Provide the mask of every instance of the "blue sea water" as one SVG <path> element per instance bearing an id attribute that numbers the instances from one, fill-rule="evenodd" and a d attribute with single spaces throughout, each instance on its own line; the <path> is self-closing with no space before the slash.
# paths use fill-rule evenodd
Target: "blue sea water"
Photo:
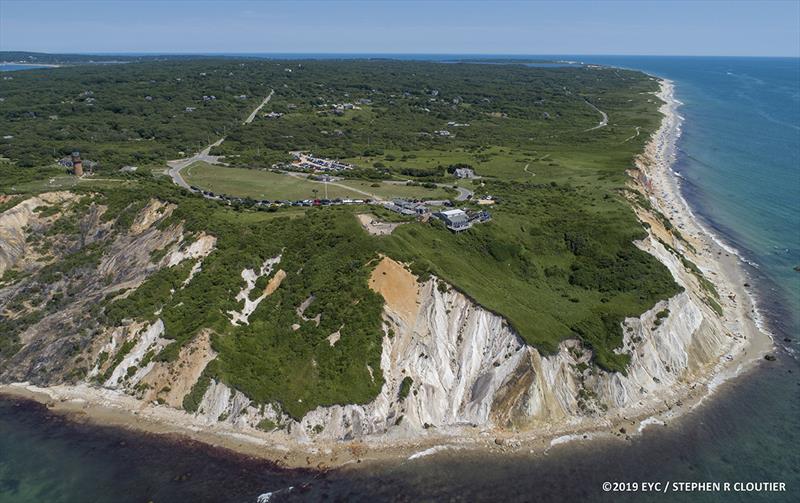
<path id="1" fill-rule="evenodd" d="M 472 456 L 452 451 L 408 462 L 353 467 L 325 474 L 282 471 L 270 465 L 225 454 L 214 449 L 116 430 L 69 423 L 34 404 L 0 400 L 0 502 L 57 501 L 255 501 L 258 495 L 275 491 L 274 501 L 800 501 L 800 367 L 794 354 L 800 332 L 800 273 L 792 269 L 800 263 L 800 59 L 738 58 L 526 56 L 530 59 L 574 60 L 636 69 L 674 80 L 684 122 L 676 170 L 683 178 L 683 194 L 704 223 L 753 265 L 748 267 L 762 312 L 779 345 L 778 358 L 721 387 L 714 399 L 665 427 L 652 427 L 630 443 L 577 443 L 555 448 L 546 457 L 495 455 Z M 601 489 L 604 481 L 647 482 L 731 482 L 774 481 L 787 483 L 787 491 L 767 494 L 702 492 L 661 494 L 607 493 Z M 442 55 L 432 56 L 406 55 L 402 59 L 454 60 L 464 56 Z"/>
<path id="2" fill-rule="evenodd" d="M 0 63 L 0 72 L 18 71 L 23 70 L 36 69 L 45 68 L 49 68 L 48 66 L 29 64 L 4 63 Z"/>
<path id="3" fill-rule="evenodd" d="M 678 112 L 684 117 L 683 132 L 678 144 L 679 156 L 675 169 L 683 178 L 682 191 L 689 203 L 711 229 L 727 243 L 737 249 L 752 267 L 761 309 L 770 328 L 782 338 L 800 335 L 800 272 L 793 269 L 800 265 L 800 58 L 575 57 L 588 62 L 638 69 L 676 81 L 676 97 L 683 103 Z"/>

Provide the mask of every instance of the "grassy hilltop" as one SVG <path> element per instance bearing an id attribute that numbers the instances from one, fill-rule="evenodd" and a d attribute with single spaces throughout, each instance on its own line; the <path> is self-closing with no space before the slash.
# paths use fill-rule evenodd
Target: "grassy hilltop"
<path id="1" fill-rule="evenodd" d="M 220 378 L 259 403 L 279 403 L 296 418 L 320 404 L 367 402 L 380 391 L 381 298 L 367 288 L 367 278 L 380 252 L 406 262 L 422 277 L 434 273 L 509 322 L 525 341 L 548 353 L 567 337 L 578 337 L 593 348 L 596 364 L 611 371 L 625 371 L 629 356 L 615 351 L 622 343 L 621 320 L 638 315 L 678 291 L 667 269 L 632 243 L 645 233 L 622 194 L 628 169 L 659 121 L 656 81 L 638 72 L 595 68 L 532 68 L 521 65 L 378 61 L 324 61 L 184 60 L 15 72 L 12 80 L 0 82 L 2 133 L 14 138 L 0 140 L 0 154 L 10 159 L 0 170 L 0 192 L 31 193 L 63 184 L 87 196 L 57 219 L 50 236 L 80 234 L 80 220 L 95 205 L 104 205 L 118 232 L 125 232 L 134 213 L 153 198 L 178 204 L 168 222 L 183 222 L 187 232 L 216 235 L 217 247 L 185 289 L 174 288 L 186 278 L 189 265 L 158 270 L 124 299 L 98 302 L 95 314 L 104 326 L 115 326 L 125 319 L 164 319 L 167 337 L 176 340 L 154 358 L 170 359 L 205 326 L 214 329 L 213 347 L 219 354 L 184 404 L 191 410 L 211 377 Z M 368 236 L 352 215 L 374 207 L 254 209 L 245 204 L 230 207 L 189 194 L 149 172 L 182 153 L 192 153 L 225 134 L 225 141 L 211 152 L 232 166 L 191 166 L 189 182 L 245 197 L 258 197 L 270 189 L 269 199 L 310 197 L 309 187 L 287 184 L 285 197 L 276 197 L 288 177 L 265 170 L 289 159 L 289 151 L 303 150 L 357 164 L 345 184 L 388 197 L 404 190 L 416 197 L 452 197 L 455 183 L 500 200 L 491 208 L 493 220 L 456 236 L 435 222 L 412 222 L 383 237 Z M 247 326 L 232 327 L 224 313 L 238 307 L 234 298 L 244 284 L 240 272 L 282 252 L 286 281 L 258 307 Z M 38 270 L 7 272 L 2 287 L 24 281 L 42 285 L 76 278 L 93 268 L 104 252 L 102 241 L 91 250 L 91 260 L 70 260 L 82 250 L 78 245 L 53 255 L 54 263 Z M 76 183 L 65 179 L 52 161 L 76 148 L 87 158 L 100 163 L 96 175 Z M 5 318 L 0 366 L 11 357 L 25 323 Z M 481 179 L 459 182 L 449 173 L 455 165 L 471 165 Z M 241 122 L 272 88 L 276 95 L 250 125 Z M 304 316 L 321 322 L 297 320 L 296 308 L 313 295 Z M 116 169 L 128 163 L 141 166 L 136 175 L 121 175 Z M 341 342 L 331 347 L 327 335 L 341 328 Z M 64 297 L 43 303 L 42 311 L 67 301 Z M 355 107 L 335 112 L 333 104 L 355 103 Z M 4 307 L 24 301 L 25 288 Z M 386 183 L 414 180 L 414 187 Z M 598 108 L 609 117 L 603 128 Z"/>

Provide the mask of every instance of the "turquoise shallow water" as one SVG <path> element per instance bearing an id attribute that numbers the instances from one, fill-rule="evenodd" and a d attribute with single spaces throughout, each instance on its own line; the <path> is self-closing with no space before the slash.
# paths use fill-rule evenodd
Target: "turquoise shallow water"
<path id="1" fill-rule="evenodd" d="M 0 400 L 0 502 L 255 501 L 260 494 L 275 491 L 274 501 L 800 501 L 800 367 L 792 352 L 797 346 L 800 305 L 800 273 L 793 271 L 800 259 L 800 59 L 592 57 L 569 56 L 560 58 L 634 68 L 674 80 L 684 122 L 676 170 L 684 179 L 683 194 L 704 222 L 753 264 L 749 271 L 767 322 L 779 343 L 778 362 L 765 362 L 749 374 L 721 387 L 718 396 L 682 419 L 664 427 L 652 427 L 631 443 L 593 443 L 561 445 L 544 458 L 481 456 L 452 452 L 408 462 L 350 469 L 323 475 L 278 470 L 273 466 L 195 444 L 170 441 L 120 430 L 70 424 L 34 404 Z M 717 482 L 777 481 L 787 483 L 788 492 L 764 494 L 740 493 L 607 493 L 602 490 L 603 481 L 651 482 L 678 481 Z M 453 60 L 453 55 L 426 58 Z"/>

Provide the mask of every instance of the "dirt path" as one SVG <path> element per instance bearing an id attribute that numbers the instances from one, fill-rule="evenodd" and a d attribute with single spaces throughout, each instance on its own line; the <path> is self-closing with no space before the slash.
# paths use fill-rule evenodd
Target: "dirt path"
<path id="1" fill-rule="evenodd" d="M 530 172 L 528 168 L 529 168 L 530 164 L 526 164 L 524 168 L 523 167 L 523 171 L 529 174 L 533 177 L 536 176 L 536 173 Z"/>
<path id="2" fill-rule="evenodd" d="M 326 184 L 338 187 L 358 193 L 367 196 L 374 201 L 383 203 L 384 199 L 380 197 L 370 193 L 347 185 L 334 182 L 326 182 L 322 181 L 312 180 L 300 173 L 289 172 L 285 172 L 284 175 L 291 176 L 297 178 L 301 178 L 311 183 L 322 184 Z"/>
<path id="3" fill-rule="evenodd" d="M 627 138 L 622 142 L 625 143 L 639 136 L 640 134 L 640 128 L 639 126 L 635 126 L 635 134 Z"/>
<path id="4" fill-rule="evenodd" d="M 403 224 L 402 222 L 385 222 L 379 221 L 375 215 L 368 213 L 364 214 L 360 214 L 356 215 L 361 225 L 369 234 L 382 236 L 391 234 L 397 227 Z"/>
<path id="5" fill-rule="evenodd" d="M 596 111 L 601 114 L 602 119 L 598 125 L 583 131 L 586 132 L 598 129 L 607 126 L 608 122 L 608 115 L 586 99 L 584 100 L 587 104 Z"/>

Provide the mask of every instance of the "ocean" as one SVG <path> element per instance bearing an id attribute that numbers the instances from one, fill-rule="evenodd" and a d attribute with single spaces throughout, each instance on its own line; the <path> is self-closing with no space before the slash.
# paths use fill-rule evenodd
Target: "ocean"
<path id="1" fill-rule="evenodd" d="M 675 171 L 682 179 L 682 193 L 704 224 L 744 260 L 766 327 L 776 336 L 778 361 L 766 362 L 737 379 L 719 387 L 715 397 L 682 418 L 664 426 L 651 426 L 629 443 L 614 441 L 573 442 L 555 447 L 545 456 L 470 454 L 451 450 L 409 461 L 348 468 L 324 474 L 282 470 L 270 464 L 179 439 L 167 439 L 117 429 L 71 423 L 33 403 L 0 399 L 0 502 L 57 502 L 226 501 L 237 502 L 276 501 L 701 501 L 798 501 L 800 493 L 800 366 L 796 357 L 800 332 L 800 273 L 793 269 L 800 264 L 800 59 L 756 58 L 529 56 L 534 59 L 572 60 L 637 69 L 674 80 L 684 122 Z M 611 493 L 601 487 L 604 482 L 784 482 L 788 491 L 756 494 L 747 492 Z M 409 56 L 405 58 L 449 60 L 463 56 Z"/>
<path id="2" fill-rule="evenodd" d="M 25 70 L 47 68 L 50 66 L 41 65 L 27 64 L 5 63 L 0 63 L 0 72 L 16 71 Z"/>

